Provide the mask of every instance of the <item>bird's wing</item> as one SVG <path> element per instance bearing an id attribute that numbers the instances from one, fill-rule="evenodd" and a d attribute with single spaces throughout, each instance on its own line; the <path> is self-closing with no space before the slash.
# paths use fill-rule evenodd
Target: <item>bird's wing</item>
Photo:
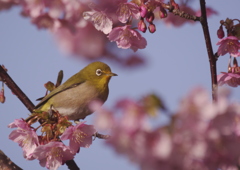
<path id="1" fill-rule="evenodd" d="M 74 80 L 76 80 L 77 76 L 77 74 L 73 76 L 66 81 L 66 82 L 59 86 L 55 89 L 52 91 L 39 102 L 35 107 L 35 109 L 36 109 L 43 105 L 51 98 L 57 94 L 69 89 L 76 87 L 85 82 L 84 80 L 78 79 L 78 82 L 74 84 L 71 84 L 72 80 L 76 79 Z"/>
<path id="2" fill-rule="evenodd" d="M 83 83 L 82 81 L 81 83 L 77 83 L 67 87 L 65 86 L 59 86 L 59 87 L 55 89 L 41 100 L 35 107 L 35 109 L 38 108 L 44 104 L 51 98 L 57 94 L 69 89 L 73 88 Z"/>

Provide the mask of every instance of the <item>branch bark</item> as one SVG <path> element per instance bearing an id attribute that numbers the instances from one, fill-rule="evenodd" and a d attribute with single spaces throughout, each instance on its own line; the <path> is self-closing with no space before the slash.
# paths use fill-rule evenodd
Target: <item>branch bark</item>
<path id="1" fill-rule="evenodd" d="M 0 66 L 0 73 L 1 81 L 3 81 L 8 87 L 19 99 L 25 106 L 30 112 L 32 112 L 34 108 L 34 105 L 25 94 L 16 84 L 8 74 L 2 66 Z"/>
<path id="2" fill-rule="evenodd" d="M 209 31 L 207 18 L 206 9 L 206 4 L 205 0 L 200 0 L 201 14 L 200 22 L 202 26 L 203 31 L 205 39 L 205 43 L 206 45 L 208 56 L 210 64 L 211 79 L 212 87 L 212 97 L 213 101 L 216 101 L 217 99 L 217 87 L 218 89 L 217 80 L 217 69 L 216 65 L 217 59 L 214 54 L 213 52 L 211 40 Z"/>
<path id="3" fill-rule="evenodd" d="M 190 14 L 185 12 L 186 11 L 183 11 L 179 9 L 174 9 L 172 5 L 171 7 L 171 5 L 162 3 L 162 4 L 164 8 L 169 10 L 169 12 L 173 13 L 173 14 L 182 18 L 184 18 L 190 20 L 196 21 L 200 21 L 200 17 L 193 15 Z"/>
<path id="4" fill-rule="evenodd" d="M 108 139 L 112 136 L 108 135 L 104 135 L 97 132 L 92 136 L 99 138 L 100 139 Z"/>
<path id="5" fill-rule="evenodd" d="M 18 166 L 13 162 L 5 155 L 3 151 L 0 150 L 0 169 L 3 170 L 24 170 Z"/>

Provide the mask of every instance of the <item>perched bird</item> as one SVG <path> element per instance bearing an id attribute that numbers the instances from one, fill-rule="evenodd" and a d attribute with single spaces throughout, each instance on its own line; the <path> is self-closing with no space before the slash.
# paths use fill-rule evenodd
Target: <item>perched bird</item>
<path id="1" fill-rule="evenodd" d="M 89 108 L 89 103 L 94 100 L 99 100 L 103 102 L 103 103 L 107 100 L 109 92 L 108 84 L 112 76 L 117 76 L 117 74 L 111 72 L 110 67 L 106 64 L 102 62 L 93 62 L 88 65 L 77 73 L 71 77 L 64 83 L 52 91 L 41 100 L 35 107 L 35 109 L 39 109 L 42 111 L 48 111 L 51 107 L 59 112 L 62 116 L 67 116 L 69 120 L 75 120 L 84 119 L 88 115 L 92 114 L 92 112 Z"/>

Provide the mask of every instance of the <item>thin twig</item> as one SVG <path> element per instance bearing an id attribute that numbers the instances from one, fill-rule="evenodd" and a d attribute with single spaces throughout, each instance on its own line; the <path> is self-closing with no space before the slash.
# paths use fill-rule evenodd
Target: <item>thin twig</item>
<path id="1" fill-rule="evenodd" d="M 92 136 L 99 138 L 100 139 L 108 139 L 112 136 L 108 135 L 104 135 L 97 132 Z"/>
<path id="2" fill-rule="evenodd" d="M 35 106 L 34 105 L 30 100 L 17 85 L 7 73 L 1 65 L 0 66 L 0 73 L 1 81 L 3 81 L 9 88 L 19 99 L 26 107 L 31 113 L 32 113 Z M 80 169 L 77 165 L 74 160 L 70 160 L 66 161 L 66 164 L 70 170 L 80 170 Z"/>
<path id="3" fill-rule="evenodd" d="M 210 64 L 211 77 L 212 87 L 212 97 L 213 101 L 216 101 L 217 99 L 217 72 L 216 61 L 217 61 L 216 57 L 213 52 L 211 40 L 209 31 L 208 26 L 207 16 L 206 11 L 206 4 L 205 0 L 200 0 L 201 14 L 202 14 L 201 17 L 200 22 L 202 26 L 203 32 L 204 34 L 207 51 Z"/>
<path id="4" fill-rule="evenodd" d="M 187 13 L 186 12 L 179 9 L 174 9 L 172 5 L 171 7 L 171 5 L 162 3 L 163 6 L 166 10 L 167 8 L 169 12 L 173 13 L 173 14 L 182 18 L 184 18 L 190 20 L 196 21 L 200 21 L 200 17 Z"/>

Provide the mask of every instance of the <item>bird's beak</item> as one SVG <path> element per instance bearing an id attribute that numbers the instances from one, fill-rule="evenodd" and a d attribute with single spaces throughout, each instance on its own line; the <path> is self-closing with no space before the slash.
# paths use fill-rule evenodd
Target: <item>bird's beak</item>
<path id="1" fill-rule="evenodd" d="M 111 72 L 109 73 L 105 73 L 105 75 L 110 76 L 119 76 L 116 74 Z"/>

